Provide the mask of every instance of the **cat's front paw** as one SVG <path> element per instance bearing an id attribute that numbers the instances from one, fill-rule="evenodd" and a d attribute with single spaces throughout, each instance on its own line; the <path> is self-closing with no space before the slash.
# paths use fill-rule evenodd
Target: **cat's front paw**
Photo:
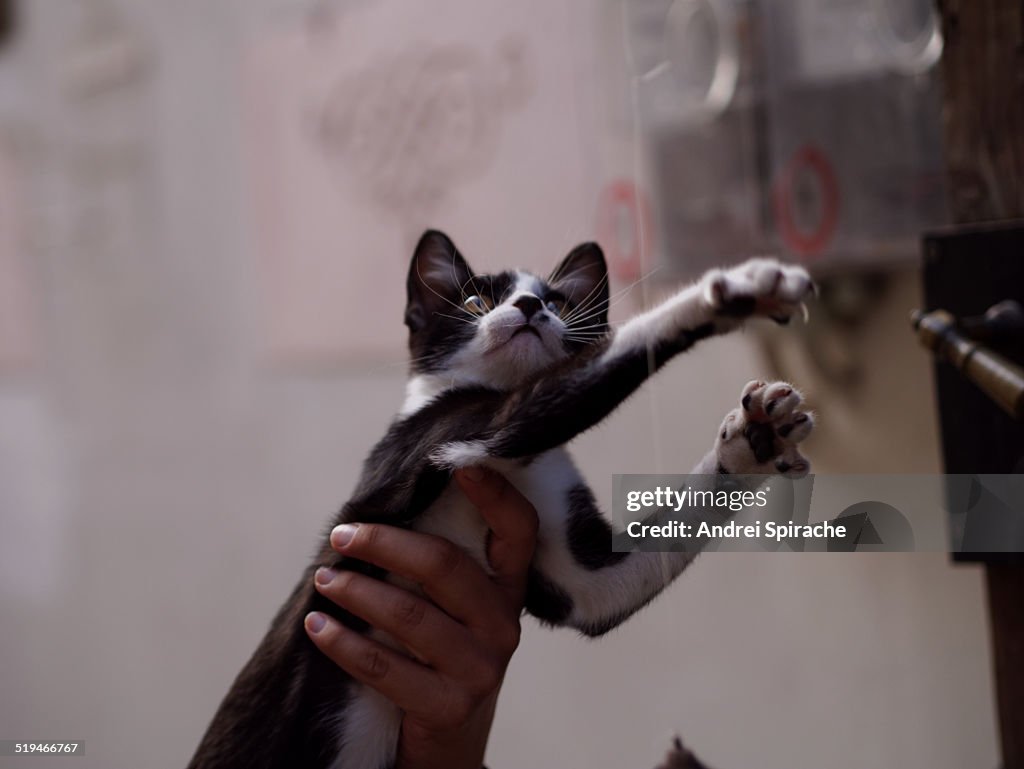
<path id="1" fill-rule="evenodd" d="M 755 258 L 728 270 L 715 269 L 709 272 L 701 279 L 704 297 L 716 315 L 739 319 L 754 315 L 770 318 L 781 324 L 788 323 L 801 304 L 814 289 L 814 285 L 807 271 L 802 267 L 782 264 L 773 259 Z"/>
<path id="2" fill-rule="evenodd" d="M 808 437 L 814 428 L 814 414 L 804 408 L 804 397 L 796 388 L 784 382 L 765 382 L 756 380 L 748 383 L 741 392 L 740 407 L 727 414 L 716 437 L 715 451 L 720 470 L 736 474 L 781 474 L 787 477 L 800 478 L 810 473 L 810 462 L 797 450 L 797 445 Z"/>

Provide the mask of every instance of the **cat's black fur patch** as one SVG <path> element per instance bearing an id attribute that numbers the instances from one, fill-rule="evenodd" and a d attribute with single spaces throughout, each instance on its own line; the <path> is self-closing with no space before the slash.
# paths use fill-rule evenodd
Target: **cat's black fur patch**
<path id="1" fill-rule="evenodd" d="M 613 530 L 598 510 L 591 490 L 582 484 L 570 490 L 568 494 L 568 511 L 567 540 L 570 551 L 576 561 L 588 570 L 596 570 L 617 564 L 630 554 L 623 552 L 612 551 Z"/>
<path id="2" fill-rule="evenodd" d="M 561 624 L 568 618 L 573 608 L 573 602 L 566 592 L 549 581 L 536 570 L 531 568 L 528 575 L 527 590 L 525 602 L 525 607 L 530 614 L 544 622 L 552 624 Z"/>

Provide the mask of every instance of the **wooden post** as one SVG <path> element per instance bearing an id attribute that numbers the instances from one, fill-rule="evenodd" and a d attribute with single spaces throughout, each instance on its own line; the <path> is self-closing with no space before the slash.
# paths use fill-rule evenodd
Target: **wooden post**
<path id="1" fill-rule="evenodd" d="M 945 45 L 942 60 L 945 95 L 944 113 L 947 169 L 951 196 L 951 212 L 956 223 L 963 224 L 1024 217 L 1024 0 L 938 0 Z M 986 568 L 998 717 L 1004 769 L 1024 769 L 1024 567 L 1016 563 L 988 563 Z"/>
<path id="2" fill-rule="evenodd" d="M 1000 735 L 1004 769 L 1019 769 L 1024 766 L 1024 568 L 1018 564 L 986 564 L 986 569 L 992 642 L 994 675 Z"/>
<path id="3" fill-rule="evenodd" d="M 944 115 L 947 165 L 953 218 L 956 223 L 972 223 L 1024 217 L 1024 3 L 1019 0 L 938 0 L 944 39 L 942 70 L 945 93 Z"/>
<path id="4" fill-rule="evenodd" d="M 14 0 L 0 0 L 0 47 L 7 43 L 12 34 L 15 21 L 14 6 Z"/>

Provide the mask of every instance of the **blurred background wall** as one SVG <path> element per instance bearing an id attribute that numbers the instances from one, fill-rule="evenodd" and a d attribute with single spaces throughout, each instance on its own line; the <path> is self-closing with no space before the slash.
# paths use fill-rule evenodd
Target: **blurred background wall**
<path id="1" fill-rule="evenodd" d="M 0 596 L 0 738 L 85 740 L 84 767 L 183 766 L 216 707 L 308 558 L 325 523 L 353 487 L 363 456 L 386 427 L 403 394 L 402 285 L 412 241 L 427 224 L 446 229 L 479 268 L 553 265 L 576 241 L 621 233 L 607 207 L 627 186 L 657 203 L 636 243 L 609 247 L 620 289 L 672 258 L 660 170 L 617 125 L 648 114 L 614 85 L 629 27 L 614 2 L 315 2 L 85 1 L 20 3 L 15 35 L 0 48 Z M 725 768 L 995 765 L 996 758 L 983 595 L 979 572 L 934 554 L 827 556 L 707 554 L 670 591 L 624 627 L 596 643 L 538 629 L 531 619 L 504 689 L 488 759 L 491 766 L 651 766 L 678 730 L 709 763 Z M 808 447 L 818 472 L 938 472 L 929 367 L 905 327 L 906 312 L 919 302 L 915 261 L 889 263 L 855 322 L 787 337 L 752 329 L 689 354 L 573 448 L 607 505 L 612 472 L 685 471 L 701 456 L 746 380 L 779 372 L 799 382 L 820 414 L 820 429 Z M 662 270 L 622 296 L 612 313 L 621 320 L 700 265 Z M 846 380 L 823 376 L 812 351 L 863 363 Z M 708 157 L 683 145 L 683 167 L 698 175 Z"/>

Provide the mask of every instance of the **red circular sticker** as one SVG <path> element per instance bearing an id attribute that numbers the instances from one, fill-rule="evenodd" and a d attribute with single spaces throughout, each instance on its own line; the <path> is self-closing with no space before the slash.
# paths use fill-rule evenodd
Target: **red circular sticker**
<path id="1" fill-rule="evenodd" d="M 607 254 L 610 270 L 616 277 L 626 280 L 636 280 L 641 276 L 643 262 L 652 249 L 653 233 L 649 201 L 639 188 L 631 180 L 619 179 L 611 182 L 605 187 L 599 198 L 597 212 L 598 237 Z"/>
<path id="2" fill-rule="evenodd" d="M 831 241 L 838 221 L 840 200 L 838 181 L 831 163 L 822 151 L 811 145 L 805 145 L 796 151 L 778 178 L 773 195 L 775 212 L 781 237 L 786 246 L 801 257 L 818 257 Z"/>

